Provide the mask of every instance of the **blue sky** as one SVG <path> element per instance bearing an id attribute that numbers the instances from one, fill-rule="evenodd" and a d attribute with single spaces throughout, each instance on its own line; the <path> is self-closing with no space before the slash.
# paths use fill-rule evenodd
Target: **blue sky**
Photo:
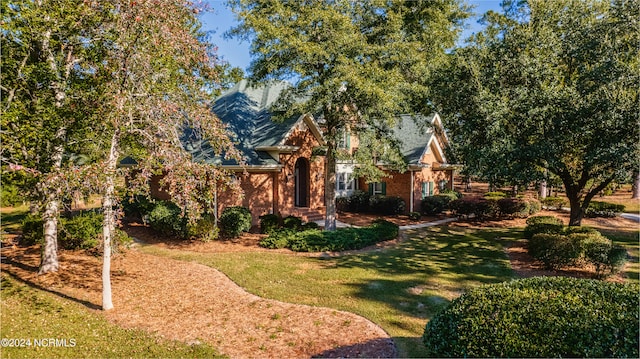
<path id="1" fill-rule="evenodd" d="M 204 30 L 209 31 L 213 31 L 210 42 L 218 46 L 218 53 L 222 58 L 233 66 L 239 67 L 246 71 L 250 63 L 249 42 L 241 42 L 236 39 L 225 39 L 223 34 L 236 24 L 235 17 L 230 10 L 226 8 L 223 0 L 207 0 L 213 12 L 204 13 L 201 18 Z M 490 10 L 500 11 L 500 0 L 467 0 L 467 3 L 477 6 L 475 7 L 476 16 L 467 20 L 467 29 L 461 38 L 466 38 L 471 34 L 478 31 L 480 26 L 477 22 L 481 15 Z"/>

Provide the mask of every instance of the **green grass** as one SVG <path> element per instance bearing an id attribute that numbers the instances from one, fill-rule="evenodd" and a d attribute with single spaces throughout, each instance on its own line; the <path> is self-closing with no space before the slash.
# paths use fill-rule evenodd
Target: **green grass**
<path id="1" fill-rule="evenodd" d="M 164 249 L 152 246 L 143 247 L 144 251 L 187 261 L 192 261 L 220 269 L 235 282 L 250 292 L 263 297 L 294 303 L 327 307 L 352 312 L 363 316 L 378 324 L 392 336 L 398 346 L 400 357 L 424 357 L 424 349 L 420 338 L 429 319 L 465 290 L 482 284 L 500 282 L 511 279 L 513 274 L 502 246 L 511 238 L 519 238 L 521 232 L 506 229 L 482 230 L 442 227 L 435 227 L 407 232 L 409 239 L 393 248 L 366 253 L 335 258 L 318 258 L 263 252 L 224 253 L 219 254 L 190 252 Z"/>
<path id="2" fill-rule="evenodd" d="M 11 232 L 19 231 L 21 229 L 21 225 L 22 221 L 26 216 L 29 212 L 29 208 L 25 205 L 26 206 L 4 208 L 0 214 L 0 222 L 2 229 L 2 231 Z"/>
<path id="3" fill-rule="evenodd" d="M 23 345 L 30 339 L 31 346 L 17 347 L 2 346 L 1 351 L 2 358 L 91 358 L 122 357 L 141 358 L 196 357 L 211 358 L 220 356 L 215 349 L 205 344 L 190 345 L 179 342 L 166 340 L 139 330 L 124 329 L 110 323 L 101 315 L 91 311 L 80 304 L 60 298 L 52 294 L 28 286 L 4 274 L 1 283 L 2 290 L 0 339 L 24 339 Z M 35 340 L 50 339 L 66 340 L 66 346 L 36 346 Z"/>
<path id="4" fill-rule="evenodd" d="M 640 284 L 640 244 L 639 240 L 640 236 L 640 231 L 622 231 L 618 230 L 597 228 L 603 235 L 612 240 L 614 244 L 623 245 L 628 249 L 629 255 L 629 262 L 625 271 L 628 282 Z"/>

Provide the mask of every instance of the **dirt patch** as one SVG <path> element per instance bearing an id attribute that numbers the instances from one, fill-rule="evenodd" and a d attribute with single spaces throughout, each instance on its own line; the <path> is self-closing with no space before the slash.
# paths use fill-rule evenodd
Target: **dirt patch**
<path id="1" fill-rule="evenodd" d="M 112 265 L 112 283 L 115 309 L 104 314 L 110 321 L 124 327 L 143 329 L 169 339 L 180 340 L 188 343 L 207 342 L 232 358 L 325 357 L 395 357 L 394 343 L 380 327 L 357 315 L 332 309 L 290 304 L 261 298 L 248 293 L 219 271 L 203 265 L 178 261 L 162 257 L 145 254 L 134 249 L 113 257 Z M 8 246 L 2 248 L 2 271 L 30 284 L 95 309 L 99 308 L 101 301 L 101 259 L 76 251 L 61 251 L 60 256 L 61 267 L 59 273 L 37 276 L 40 250 L 37 246 L 25 247 Z"/>

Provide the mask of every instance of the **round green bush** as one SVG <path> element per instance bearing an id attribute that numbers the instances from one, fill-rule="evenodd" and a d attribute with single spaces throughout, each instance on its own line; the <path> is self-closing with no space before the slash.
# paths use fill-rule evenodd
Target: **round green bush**
<path id="1" fill-rule="evenodd" d="M 423 338 L 429 357 L 630 357 L 637 358 L 639 354 L 639 321 L 640 303 L 638 294 L 640 287 L 634 284 L 625 284 L 561 277 L 545 277 L 524 279 L 480 287 L 464 294 L 455 300 L 427 324 Z"/>
<path id="2" fill-rule="evenodd" d="M 593 218 L 594 217 L 604 217 L 609 218 L 616 217 L 619 213 L 624 212 L 625 206 L 620 204 L 616 204 L 605 202 L 591 201 L 588 207 L 585 211 L 585 216 Z"/>
<path id="3" fill-rule="evenodd" d="M 422 199 L 421 204 L 421 210 L 423 214 L 428 215 L 436 215 L 442 213 L 446 209 L 448 204 L 452 201 L 452 197 L 448 195 L 438 195 L 434 196 L 429 196 Z"/>
<path id="4" fill-rule="evenodd" d="M 163 234 L 170 235 L 175 235 L 182 236 L 185 231 L 186 225 L 186 221 L 183 216 L 180 208 L 175 204 L 169 201 L 160 201 L 155 204 L 153 209 L 149 214 L 149 225 L 155 230 Z"/>
<path id="5" fill-rule="evenodd" d="M 273 214 L 266 214 L 259 217 L 260 221 L 259 224 L 261 233 L 269 233 L 279 228 L 281 220 L 280 216 Z"/>
<path id="6" fill-rule="evenodd" d="M 567 199 L 562 197 L 554 197 L 550 196 L 550 197 L 543 198 L 541 202 L 547 209 L 552 210 L 560 210 L 567 205 Z"/>
<path id="7" fill-rule="evenodd" d="M 563 233 L 564 226 L 561 220 L 555 217 L 551 216 L 537 216 L 528 218 L 526 222 L 527 225 L 524 230 L 524 238 L 530 239 L 536 234 L 542 234 Z"/>
<path id="8" fill-rule="evenodd" d="M 286 228 L 294 229 L 295 230 L 299 230 L 302 226 L 302 219 L 299 217 L 291 215 L 289 215 L 283 219 L 283 227 Z"/>
<path id="9" fill-rule="evenodd" d="M 574 265 L 580 260 L 584 252 L 583 242 L 581 237 L 569 236 L 558 234 L 538 233 L 531 238 L 528 244 L 528 250 L 531 255 L 545 264 L 546 268 L 555 269 L 567 266 Z"/>
<path id="10" fill-rule="evenodd" d="M 247 232 L 250 230 L 252 221 L 252 215 L 248 208 L 237 206 L 225 208 L 219 218 L 219 224 L 222 235 L 229 238 L 239 237 L 242 232 Z"/>
<path id="11" fill-rule="evenodd" d="M 62 248 L 71 250 L 78 249 L 90 249 L 98 246 L 100 237 L 102 236 L 104 216 L 102 213 L 90 211 L 81 213 L 70 218 L 61 218 L 58 233 L 58 242 Z"/>
<path id="12" fill-rule="evenodd" d="M 44 222 L 40 216 L 36 216 L 29 213 L 22 221 L 22 234 L 19 238 L 18 243 L 24 246 L 30 246 L 35 244 L 44 242 L 44 237 L 43 226 Z"/>

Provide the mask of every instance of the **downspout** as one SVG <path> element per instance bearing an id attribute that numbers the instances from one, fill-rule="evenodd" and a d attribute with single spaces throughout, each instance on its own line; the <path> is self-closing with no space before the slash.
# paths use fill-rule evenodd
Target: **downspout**
<path id="1" fill-rule="evenodd" d="M 412 170 L 410 170 L 410 175 L 411 173 L 410 180 L 410 212 L 414 212 L 414 191 L 415 193 L 414 186 L 414 171 Z"/>

